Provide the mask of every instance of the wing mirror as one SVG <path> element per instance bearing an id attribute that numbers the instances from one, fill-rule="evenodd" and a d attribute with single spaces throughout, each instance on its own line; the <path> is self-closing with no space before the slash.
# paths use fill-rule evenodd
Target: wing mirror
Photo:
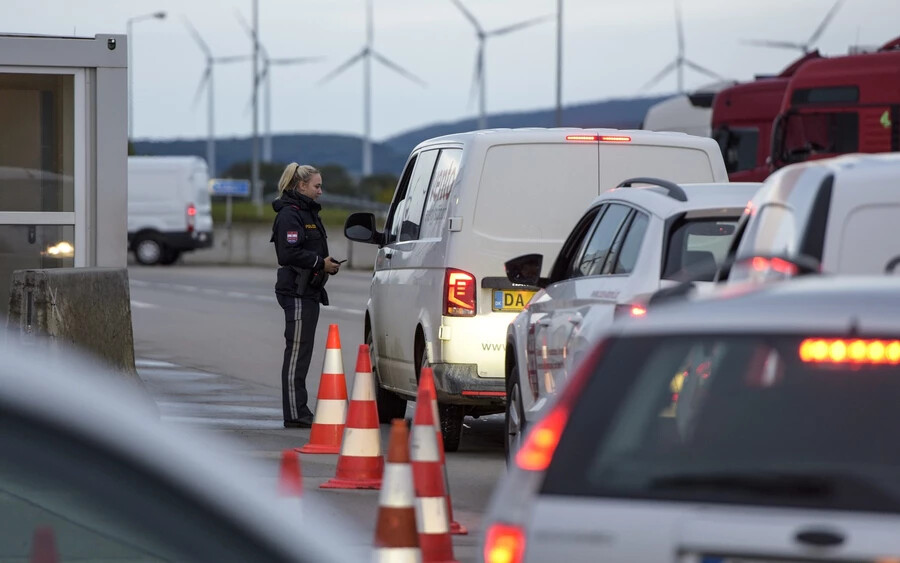
<path id="1" fill-rule="evenodd" d="M 540 275 L 543 260 L 543 256 L 539 254 L 527 254 L 511 259 L 505 263 L 505 268 L 508 279 L 512 284 L 533 286 L 542 288 L 547 286 L 549 282 L 547 278 L 541 278 Z"/>
<path id="2" fill-rule="evenodd" d="M 345 237 L 352 241 L 374 244 L 382 244 L 383 235 L 377 231 L 374 214 L 370 213 L 352 213 L 347 219 L 345 223 L 344 230 Z"/>

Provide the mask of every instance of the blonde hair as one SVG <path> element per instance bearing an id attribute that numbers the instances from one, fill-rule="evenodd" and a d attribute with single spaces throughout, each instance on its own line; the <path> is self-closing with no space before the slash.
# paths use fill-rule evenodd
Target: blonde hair
<path id="1" fill-rule="evenodd" d="M 312 166 L 308 165 L 300 165 L 295 162 L 291 162 L 284 170 L 278 184 L 278 196 L 281 197 L 285 191 L 294 190 L 299 186 L 301 182 L 308 182 L 315 174 L 320 174 L 319 170 Z"/>

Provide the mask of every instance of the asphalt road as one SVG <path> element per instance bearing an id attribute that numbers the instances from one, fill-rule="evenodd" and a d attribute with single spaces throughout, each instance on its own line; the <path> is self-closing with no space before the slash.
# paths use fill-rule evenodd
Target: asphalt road
<path id="1" fill-rule="evenodd" d="M 137 266 L 129 268 L 135 349 L 139 370 L 167 422 L 219 433 L 231 438 L 236 453 L 262 459 L 271 471 L 259 477 L 275 486 L 280 450 L 306 444 L 309 430 L 282 428 L 280 376 L 283 347 L 283 314 L 273 295 L 274 270 L 262 268 L 183 266 L 146 268 Z M 502 416 L 467 419 L 460 451 L 448 455 L 448 471 L 455 519 L 471 530 L 468 536 L 454 536 L 455 556 L 462 561 L 475 561 L 482 516 L 495 483 L 504 470 Z M 363 339 L 363 318 L 371 273 L 344 270 L 327 282 L 331 306 L 321 308 L 314 353 L 307 382 L 313 410 L 323 361 L 328 325 L 337 324 L 340 330 L 344 371 L 350 390 L 359 346 Z M 317 485 L 333 477 L 338 455 L 301 456 L 305 493 L 319 498 L 333 511 L 331 515 L 367 530 L 374 530 L 378 491 L 323 491 Z M 382 426 L 382 449 L 386 448 L 387 426 Z M 411 417 L 415 405 L 411 402 L 406 416 Z"/>

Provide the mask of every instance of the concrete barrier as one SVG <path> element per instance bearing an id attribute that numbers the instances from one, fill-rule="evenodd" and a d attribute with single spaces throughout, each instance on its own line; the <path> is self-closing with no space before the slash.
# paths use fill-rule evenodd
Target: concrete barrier
<path id="1" fill-rule="evenodd" d="M 97 359 L 112 371 L 143 387 L 135 367 L 129 284 L 127 270 L 123 268 L 60 268 L 53 269 L 19 270 L 13 272 L 10 293 L 7 326 L 7 338 L 24 346 L 41 348 L 52 354 L 64 354 L 67 347 L 72 346 Z"/>

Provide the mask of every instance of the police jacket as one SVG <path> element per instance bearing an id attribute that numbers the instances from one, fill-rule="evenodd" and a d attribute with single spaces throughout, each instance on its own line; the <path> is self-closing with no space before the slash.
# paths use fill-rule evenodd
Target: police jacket
<path id="1" fill-rule="evenodd" d="M 278 294 L 317 300 L 324 305 L 328 304 L 327 294 L 323 286 L 328 276 L 324 271 L 324 260 L 328 255 L 327 236 L 319 215 L 321 206 L 310 198 L 292 191 L 285 191 L 281 197 L 272 203 L 277 215 L 273 225 L 271 242 L 274 242 L 279 267 L 275 289 Z"/>

